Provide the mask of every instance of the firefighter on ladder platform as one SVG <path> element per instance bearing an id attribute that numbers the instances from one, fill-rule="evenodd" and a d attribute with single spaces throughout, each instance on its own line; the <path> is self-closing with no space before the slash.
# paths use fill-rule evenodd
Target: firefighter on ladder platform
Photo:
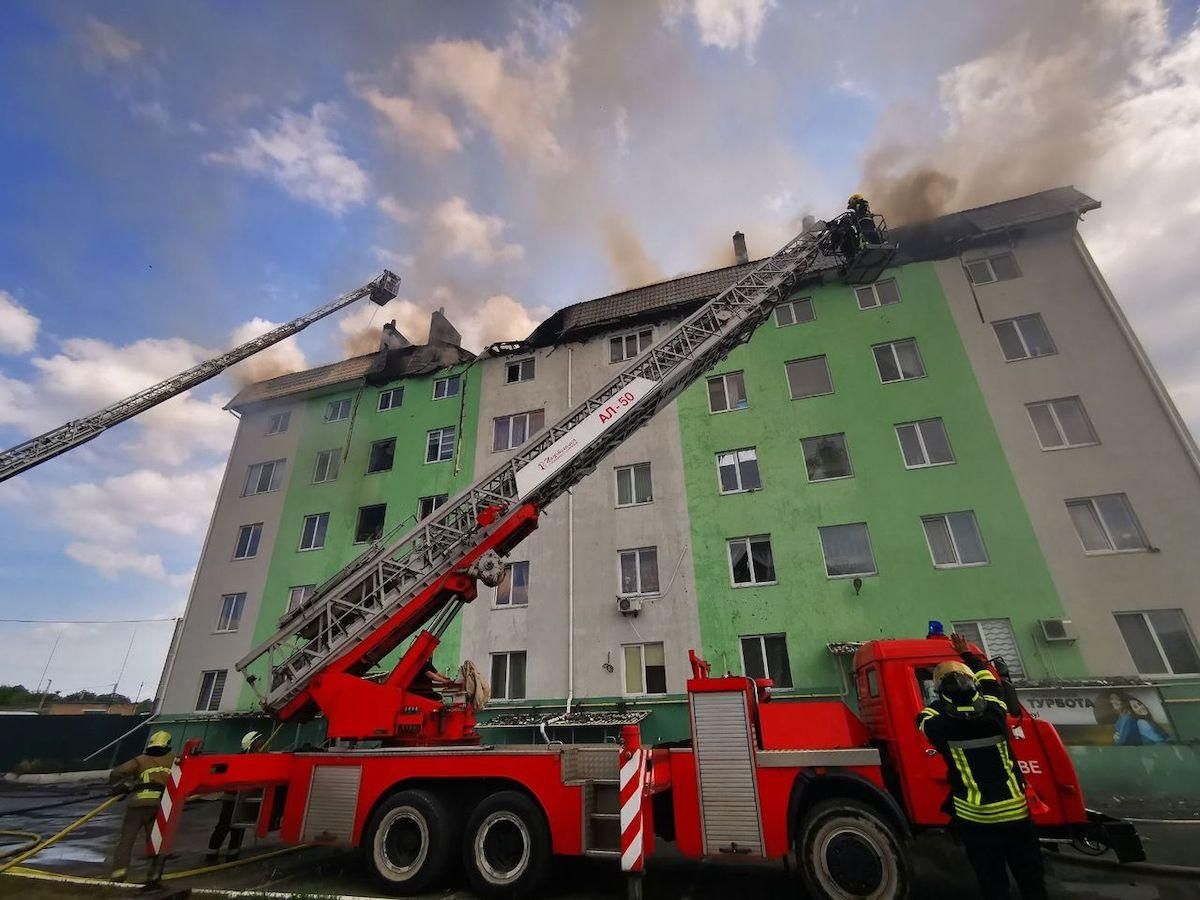
<path id="1" fill-rule="evenodd" d="M 1007 868 L 1011 870 L 1025 900 L 1043 900 L 1047 897 L 1040 844 L 1032 822 L 1023 779 L 1008 739 L 1006 720 L 1008 710 L 999 683 L 983 660 L 970 651 L 966 639 L 958 633 L 951 635 L 952 644 L 963 660 L 944 661 L 934 669 L 934 685 L 938 696 L 917 715 L 916 726 L 943 757 L 948 769 L 950 792 L 945 810 L 951 816 L 953 833 L 961 841 L 986 900 L 1000 900 L 1009 896 Z"/>
<path id="2" fill-rule="evenodd" d="M 149 834 L 169 778 L 175 755 L 172 750 L 170 734 L 165 731 L 157 731 L 149 737 L 145 752 L 112 769 L 109 779 L 114 794 L 130 794 L 115 850 L 111 877 L 112 881 L 125 881 L 134 843 L 140 833 Z"/>

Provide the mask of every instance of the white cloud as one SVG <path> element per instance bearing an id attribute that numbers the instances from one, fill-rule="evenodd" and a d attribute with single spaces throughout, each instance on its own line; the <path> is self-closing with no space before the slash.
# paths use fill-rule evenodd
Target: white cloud
<path id="1" fill-rule="evenodd" d="M 498 216 L 478 213 L 472 209 L 464 198 L 456 196 L 440 204 L 433 212 L 428 247 L 447 257 L 466 257 L 481 265 L 518 260 L 524 256 L 524 249 L 521 244 L 503 242 L 503 234 L 508 224 Z"/>
<path id="2" fill-rule="evenodd" d="M 231 374 L 241 383 L 252 383 L 307 369 L 309 365 L 303 351 L 298 344 L 295 337 L 289 337 L 283 341 L 257 353 L 233 367 Z M 233 329 L 229 343 L 235 347 L 278 327 L 276 323 L 257 317 Z"/>
<path id="3" fill-rule="evenodd" d="M 112 25 L 90 16 L 84 21 L 83 35 L 88 52 L 88 63 L 94 63 L 108 61 L 120 63 L 129 63 L 142 52 L 144 45 Z"/>
<path id="4" fill-rule="evenodd" d="M 0 352 L 19 353 L 26 353 L 32 350 L 35 344 L 40 323 L 39 319 L 30 313 L 5 291 L 0 290 Z"/>
<path id="5" fill-rule="evenodd" d="M 434 157 L 459 151 L 462 146 L 455 128 L 450 118 L 435 107 L 415 101 L 406 97 L 390 96 L 372 86 L 360 86 L 357 93 L 385 120 L 391 134 L 400 145 L 410 147 L 430 157 Z"/>
<path id="6" fill-rule="evenodd" d="M 294 197 L 340 215 L 350 207 L 365 202 L 369 178 L 356 161 L 347 156 L 329 122 L 339 114 L 334 104 L 316 103 L 307 116 L 286 109 L 272 119 L 270 127 L 264 131 L 254 128 L 247 129 L 242 144 L 225 153 L 210 153 L 205 158 L 210 162 L 229 165 L 273 180 Z"/>
<path id="7" fill-rule="evenodd" d="M 752 51 L 761 34 L 768 11 L 776 5 L 774 0 L 689 0 L 668 0 L 663 5 L 664 21 L 669 25 L 674 25 L 685 15 L 690 14 L 694 20 L 700 40 L 705 45 L 727 50 L 733 50 L 745 45 L 748 53 Z"/>
<path id="8" fill-rule="evenodd" d="M 409 224 L 415 221 L 416 216 L 415 212 L 392 195 L 385 195 L 376 202 L 379 210 L 400 224 Z"/>
<path id="9" fill-rule="evenodd" d="M 156 554 L 140 554 L 107 546 L 88 543 L 70 543 L 64 551 L 68 557 L 99 572 L 105 578 L 114 579 L 123 572 L 127 571 L 156 580 L 164 580 L 168 577 L 161 557 Z"/>

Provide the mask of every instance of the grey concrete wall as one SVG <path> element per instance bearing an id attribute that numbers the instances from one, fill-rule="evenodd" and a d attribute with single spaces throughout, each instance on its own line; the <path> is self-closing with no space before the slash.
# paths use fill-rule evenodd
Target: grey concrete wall
<path id="1" fill-rule="evenodd" d="M 1075 231 L 1067 229 L 1025 237 L 1012 250 L 1022 277 L 974 288 L 986 322 L 981 322 L 967 281 L 957 258 L 937 263 L 936 268 L 1067 614 L 1075 623 L 1086 664 L 1094 674 L 1134 674 L 1134 664 L 1117 627 L 1113 611 L 1183 607 L 1194 632 L 1200 627 L 1200 563 L 1195 550 L 1200 521 L 1200 476 L 1172 422 L 1171 411 L 1156 394 L 1153 377 L 1141 366 L 1135 346 L 1127 339 L 1075 243 Z M 1096 555 L 1086 555 L 1065 506 L 1066 498 L 1125 493 L 1151 545 L 1160 550 Z M 1079 396 L 1099 438 L 1098 446 L 1042 451 L 1026 410 L 1027 402 Z M 990 322 L 1030 313 L 1040 313 L 1057 347 L 1058 355 L 1006 362 Z M 968 259 L 989 254 L 973 250 Z"/>
<path id="2" fill-rule="evenodd" d="M 569 586 L 574 584 L 574 697 L 616 697 L 623 693 L 622 645 L 662 641 L 666 657 L 668 693 L 681 693 L 688 675 L 687 649 L 700 646 L 677 410 L 673 403 L 608 457 L 573 490 L 573 500 L 562 497 L 543 512 L 539 529 L 514 552 L 510 560 L 530 560 L 529 604 L 524 608 L 495 608 L 493 589 L 483 589 L 478 599 L 464 610 L 462 654 L 490 672 L 490 652 L 523 650 L 527 651 L 527 698 L 565 698 L 568 692 Z M 568 412 L 568 370 L 571 402 L 576 405 L 617 374 L 625 364 L 609 364 L 608 335 L 538 351 L 535 380 L 515 385 L 504 384 L 506 363 L 520 356 L 484 361 L 476 471 L 479 475 L 498 465 L 509 453 L 491 453 L 492 424 L 494 417 L 545 407 L 547 425 Z M 636 619 L 617 612 L 618 550 L 657 546 L 661 595 L 647 603 Z M 654 502 L 636 507 L 616 508 L 615 467 L 650 461 Z M 574 554 L 568 554 L 570 518 L 574 523 Z M 655 339 L 663 333 L 661 324 L 655 328 Z"/>
<path id="3" fill-rule="evenodd" d="M 171 659 L 162 704 L 163 713 L 194 713 L 203 670 L 229 669 L 219 711 L 234 711 L 242 688 L 242 680 L 232 664 L 249 650 L 279 526 L 280 516 L 302 424 L 304 402 L 282 402 L 246 414 L 240 420 L 197 569 L 184 618 Z M 241 497 L 249 465 L 281 458 L 287 461 L 279 491 Z M 235 633 L 215 633 L 224 594 L 246 592 L 240 627 Z M 257 556 L 250 559 L 233 559 L 241 525 L 263 522 Z M 268 416 L 291 408 L 291 421 L 287 432 L 267 436 Z"/>

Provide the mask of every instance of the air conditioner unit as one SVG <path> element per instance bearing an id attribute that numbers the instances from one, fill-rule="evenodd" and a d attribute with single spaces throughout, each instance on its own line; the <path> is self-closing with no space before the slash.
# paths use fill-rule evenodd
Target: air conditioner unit
<path id="1" fill-rule="evenodd" d="M 641 597 L 623 596 L 617 598 L 617 608 L 620 613 L 624 615 L 631 615 L 636 617 L 642 609 L 643 601 Z"/>
<path id="2" fill-rule="evenodd" d="M 1070 619 L 1058 618 L 1038 619 L 1043 640 L 1047 643 L 1074 643 L 1077 639 L 1077 634 Z"/>

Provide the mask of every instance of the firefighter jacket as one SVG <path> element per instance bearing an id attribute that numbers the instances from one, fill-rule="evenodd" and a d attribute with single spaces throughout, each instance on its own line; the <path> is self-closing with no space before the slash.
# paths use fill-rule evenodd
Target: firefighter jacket
<path id="1" fill-rule="evenodd" d="M 169 779 L 175 755 L 172 751 L 161 755 L 141 754 L 112 769 L 109 775 L 109 783 L 115 785 L 125 781 L 131 783 L 131 791 L 130 806 L 158 806 Z"/>
<path id="2" fill-rule="evenodd" d="M 940 696 L 920 711 L 916 720 L 917 727 L 943 757 L 948 769 L 950 792 L 945 811 L 959 821 L 980 824 L 1000 823 L 1023 820 L 1029 815 L 1023 779 L 1009 743 L 1006 725 L 1007 710 L 999 683 L 983 662 L 972 654 L 963 654 L 964 661 L 974 671 L 977 691 L 971 703 L 958 705 Z"/>

